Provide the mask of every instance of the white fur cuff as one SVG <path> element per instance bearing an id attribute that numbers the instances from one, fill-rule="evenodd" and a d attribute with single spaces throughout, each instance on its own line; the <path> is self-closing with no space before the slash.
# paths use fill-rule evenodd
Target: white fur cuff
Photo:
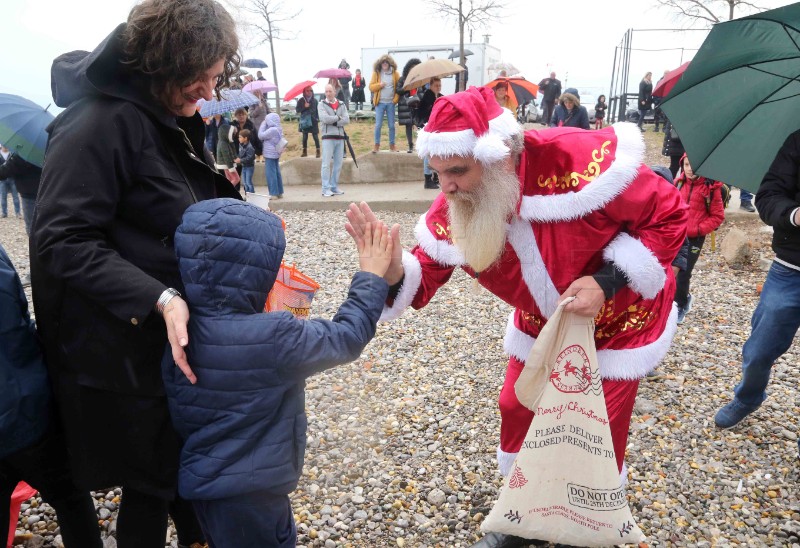
<path id="1" fill-rule="evenodd" d="M 664 286 L 666 279 L 666 272 L 654 254 L 639 240 L 626 233 L 620 233 L 604 250 L 603 257 L 607 262 L 611 262 L 620 270 L 625 273 L 630 288 L 646 299 L 653 299 Z"/>
<path id="2" fill-rule="evenodd" d="M 402 258 L 402 262 L 404 270 L 404 280 L 391 308 L 385 305 L 379 321 L 384 322 L 390 321 L 398 318 L 412 302 L 421 284 L 422 273 L 420 264 L 416 257 L 410 253 L 404 250 Z"/>

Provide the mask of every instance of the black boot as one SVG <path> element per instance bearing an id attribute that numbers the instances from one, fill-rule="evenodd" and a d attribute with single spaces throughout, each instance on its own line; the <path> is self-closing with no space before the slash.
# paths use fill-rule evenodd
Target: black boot
<path id="1" fill-rule="evenodd" d="M 425 177 L 425 181 L 424 188 L 427 189 L 439 189 L 440 187 L 438 184 L 433 181 L 433 178 L 431 174 L 426 174 Z"/>
<path id="2" fill-rule="evenodd" d="M 434 182 L 438 189 L 440 186 L 440 184 L 438 172 L 433 172 L 435 173 L 432 173 L 433 182 Z"/>
<path id="3" fill-rule="evenodd" d="M 511 535 L 506 535 L 499 533 L 489 533 L 470 548 L 526 548 L 530 546 L 548 546 L 549 542 L 523 538 Z"/>
<path id="4" fill-rule="evenodd" d="M 320 147 L 316 148 L 316 151 L 315 158 L 320 158 L 320 148 L 318 148 Z"/>

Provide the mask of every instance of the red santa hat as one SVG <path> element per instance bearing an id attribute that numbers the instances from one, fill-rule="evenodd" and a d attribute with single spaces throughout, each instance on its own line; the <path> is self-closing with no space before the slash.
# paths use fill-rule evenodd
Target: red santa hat
<path id="1" fill-rule="evenodd" d="M 419 134 L 417 146 L 420 157 L 431 156 L 472 156 L 481 163 L 490 164 L 509 156 L 510 150 L 503 142 L 520 131 L 520 127 L 510 111 L 501 107 L 497 102 L 493 90 L 486 87 L 472 87 L 465 91 L 439 98 L 435 102 L 428 122 Z"/>

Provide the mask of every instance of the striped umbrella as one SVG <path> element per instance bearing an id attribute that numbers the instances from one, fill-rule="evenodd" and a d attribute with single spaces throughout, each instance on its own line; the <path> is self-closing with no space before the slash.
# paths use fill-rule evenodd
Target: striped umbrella
<path id="1" fill-rule="evenodd" d="M 214 97 L 209 101 L 202 100 L 198 101 L 200 115 L 205 118 L 210 116 L 232 112 L 239 108 L 243 108 L 249 106 L 254 105 L 259 103 L 259 99 L 251 93 L 243 90 L 232 90 L 228 89 L 220 92 L 222 99 L 220 100 Z"/>
<path id="2" fill-rule="evenodd" d="M 39 167 L 43 166 L 45 150 L 48 138 L 46 128 L 54 119 L 54 115 L 50 113 L 44 108 L 33 102 L 20 96 L 9 94 L 0 94 L 0 142 L 13 152 L 17 153 L 23 159 Z"/>

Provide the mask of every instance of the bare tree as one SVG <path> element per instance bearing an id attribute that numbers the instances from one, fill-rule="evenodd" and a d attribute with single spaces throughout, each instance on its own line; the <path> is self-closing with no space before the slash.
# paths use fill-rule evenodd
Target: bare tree
<path id="1" fill-rule="evenodd" d="M 766 9 L 746 0 L 655 0 L 655 5 L 660 8 L 665 8 L 675 13 L 678 17 L 687 21 L 691 24 L 699 23 L 708 26 L 727 20 L 734 19 L 737 10 L 745 10 L 746 14 L 763 11 Z"/>
<path id="2" fill-rule="evenodd" d="M 464 37 L 465 29 L 472 30 L 479 27 L 486 28 L 490 22 L 499 20 L 503 17 L 502 13 L 506 8 L 506 4 L 499 0 L 427 0 L 433 13 L 439 14 L 446 18 L 456 20 L 459 33 L 459 47 L 460 53 L 459 64 L 465 65 L 464 44 Z M 463 91 L 465 87 L 464 79 L 459 76 L 459 91 Z"/>
<path id="3" fill-rule="evenodd" d="M 275 90 L 275 99 L 276 109 L 280 104 L 279 82 L 277 75 L 277 66 L 274 46 L 276 40 L 292 40 L 297 37 L 297 33 L 287 31 L 283 25 L 287 22 L 297 18 L 303 10 L 288 10 L 283 0 L 246 0 L 235 4 L 238 11 L 249 15 L 244 25 L 252 31 L 256 45 L 269 44 L 270 49 L 273 80 L 278 89 Z"/>

